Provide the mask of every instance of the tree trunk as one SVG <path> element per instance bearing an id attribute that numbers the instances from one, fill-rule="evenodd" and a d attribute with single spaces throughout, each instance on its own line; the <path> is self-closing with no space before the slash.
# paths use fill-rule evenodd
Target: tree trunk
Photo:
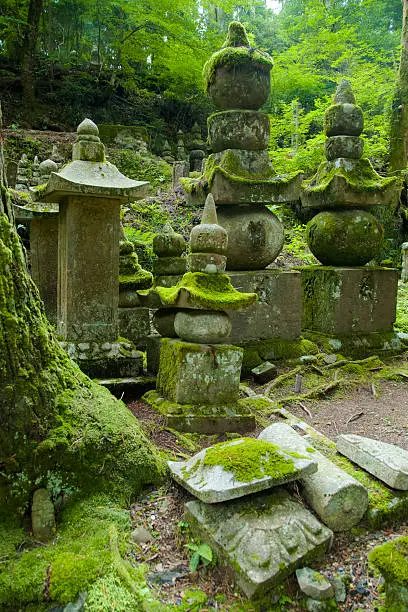
<path id="1" fill-rule="evenodd" d="M 34 62 L 39 30 L 39 25 L 43 7 L 43 0 L 30 0 L 27 19 L 27 24 L 23 42 L 23 51 L 21 69 L 21 79 L 23 90 L 23 103 L 29 106 L 35 102 L 35 79 L 34 70 L 35 62 Z"/>
<path id="2" fill-rule="evenodd" d="M 157 482 L 161 469 L 161 463 L 154 449 L 140 430 L 138 422 L 123 403 L 113 398 L 107 390 L 89 380 L 69 358 L 60 346 L 46 317 L 38 291 L 27 271 L 25 253 L 14 226 L 12 208 L 6 186 L 3 153 L 0 145 L 0 503 L 14 504 L 20 508 L 26 507 L 35 488 L 47 485 L 49 479 L 57 477 L 66 489 L 108 490 L 122 496 L 131 496 L 145 483 Z"/>
<path id="3" fill-rule="evenodd" d="M 408 24 L 407 20 L 408 12 L 408 0 L 402 0 L 403 10 L 403 14 L 401 44 L 401 55 L 394 96 L 392 104 L 390 134 L 390 170 L 393 171 L 405 169 L 407 165 L 408 153 Z"/>

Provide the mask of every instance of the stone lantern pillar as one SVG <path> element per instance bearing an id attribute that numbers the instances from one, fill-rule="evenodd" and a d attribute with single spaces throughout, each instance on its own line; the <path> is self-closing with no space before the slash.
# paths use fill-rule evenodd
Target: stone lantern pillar
<path id="1" fill-rule="evenodd" d="M 73 161 L 58 173 L 52 172 L 43 196 L 43 201 L 59 203 L 58 286 L 57 330 L 67 343 L 67 348 L 71 357 L 79 360 L 81 367 L 95 377 L 113 376 L 112 364 L 121 362 L 120 356 L 123 352 L 118 345 L 119 254 L 120 232 L 120 204 L 124 201 L 137 199 L 145 194 L 148 183 L 129 179 L 120 173 L 117 168 L 105 160 L 104 147 L 99 138 L 97 125 L 86 118 L 77 128 L 77 139 L 73 147 Z M 120 367 L 117 376 L 134 375 L 134 371 L 125 373 Z"/>

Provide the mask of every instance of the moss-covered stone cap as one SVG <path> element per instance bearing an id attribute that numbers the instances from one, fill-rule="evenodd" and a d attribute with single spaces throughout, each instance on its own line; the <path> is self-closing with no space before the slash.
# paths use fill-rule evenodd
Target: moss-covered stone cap
<path id="1" fill-rule="evenodd" d="M 205 64 L 203 70 L 203 75 L 206 92 L 215 79 L 216 69 L 221 66 L 230 65 L 234 66 L 247 64 L 265 72 L 269 73 L 273 65 L 273 61 L 270 55 L 255 48 L 251 47 L 244 26 L 240 23 L 235 21 L 230 23 L 226 39 L 221 49 L 213 54 Z"/>
<path id="2" fill-rule="evenodd" d="M 176 286 L 167 288 L 163 287 L 156 287 L 152 291 L 156 293 L 164 306 L 174 306 L 184 308 L 193 308 L 211 310 L 238 310 L 243 309 L 255 302 L 258 298 L 257 294 L 253 293 L 243 293 L 235 289 L 232 285 L 228 276 L 224 274 L 209 274 L 198 272 L 187 272 L 182 278 Z"/>
<path id="3" fill-rule="evenodd" d="M 368 556 L 369 563 L 378 569 L 387 581 L 394 582 L 402 586 L 408 587 L 408 537 L 405 536 L 384 544 L 371 551 Z"/>
<path id="4" fill-rule="evenodd" d="M 316 173 L 311 179 L 303 181 L 301 197 L 303 206 L 315 208 L 341 206 L 342 204 L 359 206 L 379 204 L 390 204 L 402 186 L 401 181 L 397 176 L 382 177 L 375 171 L 370 161 L 366 158 L 358 160 L 339 158 L 338 159 L 321 163 Z M 330 194 L 331 205 L 327 200 L 326 193 Z"/>

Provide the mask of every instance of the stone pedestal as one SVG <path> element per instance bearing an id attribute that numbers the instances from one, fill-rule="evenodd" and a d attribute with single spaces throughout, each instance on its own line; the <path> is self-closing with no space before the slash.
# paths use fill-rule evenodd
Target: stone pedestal
<path id="1" fill-rule="evenodd" d="M 345 268 L 333 267 L 309 266 L 301 269 L 303 311 L 302 320 L 302 331 L 323 335 L 330 340 L 333 349 L 352 354 L 363 354 L 373 349 L 383 352 L 401 349 L 399 337 L 392 331 L 396 316 L 396 305 L 398 281 L 398 271 L 394 269 L 375 267 Z"/>
<path id="2" fill-rule="evenodd" d="M 119 336 L 128 339 L 140 348 L 146 348 L 147 337 L 150 333 L 150 323 L 149 308 L 135 307 L 133 308 L 119 308 L 118 314 L 119 316 Z"/>
<path id="3" fill-rule="evenodd" d="M 32 277 L 38 288 L 43 301 L 47 317 L 51 323 L 56 324 L 57 320 L 57 298 L 58 276 L 58 214 L 52 215 L 33 217 L 30 223 L 30 240 L 31 262 L 31 271 Z"/>
<path id="4" fill-rule="evenodd" d="M 246 293 L 258 293 L 258 301 L 250 306 L 244 311 L 231 311 L 229 315 L 232 323 L 232 332 L 229 340 L 240 345 L 259 340 L 282 338 L 288 340 L 295 340 L 299 338 L 301 331 L 302 304 L 301 299 L 301 276 L 299 271 L 281 271 L 277 269 L 264 270 L 237 272 L 233 271 L 228 273 L 234 288 Z"/>
<path id="5" fill-rule="evenodd" d="M 66 350 L 70 358 L 78 364 L 83 372 L 91 378 L 101 379 L 124 378 L 134 378 L 140 375 L 143 369 L 143 357 L 141 352 L 134 349 L 134 347 L 128 341 L 117 341 L 115 342 L 81 342 L 77 343 L 69 342 L 61 342 L 61 346 Z"/>
<path id="6" fill-rule="evenodd" d="M 103 198 L 70 196 L 63 199 L 60 205 L 59 224 L 59 290 L 57 331 L 69 342 L 115 342 L 118 337 L 118 288 L 120 219 L 120 200 L 111 200 Z"/>
<path id="7" fill-rule="evenodd" d="M 255 421 L 247 406 L 238 402 L 240 377 L 243 351 L 239 347 L 227 345 L 209 345 L 188 343 L 178 339 L 162 338 L 160 348 L 160 360 L 156 387 L 158 391 L 151 391 L 143 397 L 146 401 L 165 416 L 168 425 L 180 431 L 206 433 L 214 433 L 247 431 L 255 427 Z"/>

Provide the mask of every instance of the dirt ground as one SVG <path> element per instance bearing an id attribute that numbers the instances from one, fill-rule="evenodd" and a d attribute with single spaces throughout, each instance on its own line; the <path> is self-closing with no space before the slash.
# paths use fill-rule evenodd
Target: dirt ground
<path id="1" fill-rule="evenodd" d="M 193 596 L 191 610 L 256 610 L 234 587 L 231 579 L 222 567 L 204 567 L 195 572 L 188 571 L 191 552 L 187 545 L 192 543 L 192 537 L 183 518 L 183 505 L 192 496 L 170 480 L 160 491 L 152 491 L 131 508 L 134 527 L 143 525 L 154 536 L 150 542 L 135 545 L 135 561 L 149 563 L 148 582 L 163 603 L 180 604 L 191 589 L 201 589 L 207 596 L 205 603 L 195 604 Z M 355 433 L 398 445 L 408 450 L 408 378 L 402 377 L 401 381 L 377 381 L 374 390 L 371 382 L 358 383 L 346 393 L 336 393 L 322 400 L 305 400 L 285 407 L 333 440 L 341 433 Z M 355 528 L 352 532 L 336 533 L 331 552 L 314 566 L 328 577 L 345 576 L 349 583 L 346 600 L 338 605 L 341 611 L 376 610 L 383 604 L 381 590 L 382 578 L 368 567 L 367 554 L 374 547 L 390 539 L 408 534 L 408 525 L 397 524 L 377 531 Z M 130 409 L 140 419 L 144 429 L 151 439 L 175 459 L 187 458 L 202 448 L 226 439 L 224 435 L 212 436 L 180 436 L 166 429 L 164 420 L 140 400 L 129 404 Z M 282 599 L 277 609 L 300 611 L 299 596 L 294 578 L 290 578 L 285 585 L 288 596 Z M 392 361 L 398 368 L 407 369 L 406 355 Z M 259 387 L 249 381 L 249 386 L 259 393 Z M 262 429 L 258 426 L 256 431 L 246 435 L 256 435 Z"/>

